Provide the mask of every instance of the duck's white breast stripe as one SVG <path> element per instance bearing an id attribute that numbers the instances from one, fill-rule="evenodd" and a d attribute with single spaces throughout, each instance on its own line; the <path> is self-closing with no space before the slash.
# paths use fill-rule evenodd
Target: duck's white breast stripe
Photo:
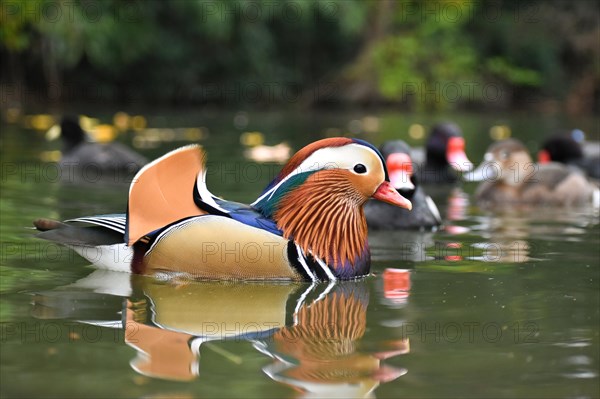
<path id="1" fill-rule="evenodd" d="M 333 274 L 329 268 L 325 263 L 325 262 L 318 257 L 314 256 L 313 255 L 314 258 L 321 267 L 324 270 L 328 277 L 330 281 L 335 281 L 338 279 Z"/>
<path id="2" fill-rule="evenodd" d="M 297 244 L 295 244 L 296 246 L 297 251 L 298 255 L 298 260 L 306 272 L 309 277 L 311 278 L 312 282 L 315 282 L 319 280 L 317 278 L 308 266 L 306 262 L 304 253 L 301 247 Z"/>

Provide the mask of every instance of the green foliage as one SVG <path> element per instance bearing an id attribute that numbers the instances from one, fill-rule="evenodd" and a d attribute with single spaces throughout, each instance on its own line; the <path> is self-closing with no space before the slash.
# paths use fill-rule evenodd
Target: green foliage
<path id="1" fill-rule="evenodd" d="M 0 15 L 0 63 L 3 84 L 24 83 L 30 88 L 44 91 L 50 86 L 84 88 L 73 92 L 71 100 L 77 100 L 91 88 L 97 100 L 111 100 L 152 102 L 233 104 L 243 102 L 278 104 L 308 97 L 314 102 L 320 99 L 309 92 L 320 84 L 329 84 L 331 96 L 344 97 L 344 86 L 357 82 L 372 86 L 364 95 L 403 104 L 415 110 L 449 109 L 460 105 L 485 102 L 480 92 L 468 89 L 474 85 L 498 84 L 516 99 L 523 93 L 534 93 L 561 99 L 589 86 L 588 97 L 598 90 L 599 28 L 600 3 L 585 1 L 529 1 L 475 2 L 471 0 L 376 1 L 328 0 L 255 0 L 175 0 L 166 2 L 133 0 L 12 0 L 3 3 Z"/>
<path id="2" fill-rule="evenodd" d="M 389 98 L 407 101 L 419 110 L 426 108 L 445 109 L 456 96 L 453 97 L 442 95 L 453 87 L 465 87 L 465 84 L 476 80 L 478 76 L 476 69 L 476 56 L 472 49 L 461 44 L 456 38 L 446 37 L 435 44 L 432 38 L 424 38 L 395 36 L 387 39 L 377 46 L 374 52 L 374 57 L 379 79 L 379 88 L 382 94 Z"/>
<path id="3" fill-rule="evenodd" d="M 510 83 L 517 85 L 539 87 L 542 81 L 541 78 L 541 74 L 537 71 L 531 69 L 521 68 L 513 65 L 505 59 L 500 57 L 494 57 L 487 60 L 486 66 L 489 71 L 494 74 Z"/>
<path id="4" fill-rule="evenodd" d="M 100 2 L 72 1 L 44 1 L 33 3 L 22 0 L 4 17 L 1 33 L 3 51 L 28 53 L 24 56 L 45 69 L 46 80 L 61 79 L 57 83 L 99 87 L 102 97 L 111 97 L 117 93 L 124 97 L 186 102 L 224 100 L 238 102 L 240 87 L 252 85 L 276 97 L 282 93 L 282 89 L 274 90 L 278 86 L 310 87 L 351 59 L 355 51 L 355 44 L 365 25 L 365 5 L 358 2 L 334 2 L 317 0 L 273 2 L 269 0 L 252 1 L 240 0 L 146 2 L 109 0 Z M 61 9 L 61 18 L 47 18 L 44 13 L 45 7 Z M 29 83 L 43 85 L 38 76 L 32 76 Z M 231 94 L 233 99 L 222 98 Z"/>
<path id="5" fill-rule="evenodd" d="M 470 14 L 474 3 L 470 2 L 452 2 L 433 0 L 422 2 L 403 2 L 396 4 L 393 27 L 394 33 L 383 39 L 374 49 L 374 57 L 380 91 L 387 98 L 404 101 L 420 110 L 426 108 L 442 109 L 447 108 L 456 95 L 452 98 L 442 94 L 452 85 L 460 88 L 465 83 L 479 79 L 477 68 L 477 55 L 463 30 L 463 26 L 468 20 L 462 16 Z M 453 9 L 447 8 L 450 3 Z"/>
<path id="6" fill-rule="evenodd" d="M 27 29 L 28 25 L 32 22 L 34 15 L 23 12 L 28 4 L 32 4 L 32 2 L 27 0 L 15 0 L 8 4 L 2 3 L 2 12 L 0 12 L 0 43 L 7 49 L 11 51 L 18 52 L 25 50 L 31 45 L 31 40 L 30 33 Z"/>

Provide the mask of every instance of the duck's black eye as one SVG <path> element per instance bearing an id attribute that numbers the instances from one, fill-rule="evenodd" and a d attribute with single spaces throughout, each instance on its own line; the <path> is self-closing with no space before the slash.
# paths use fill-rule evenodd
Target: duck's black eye
<path id="1" fill-rule="evenodd" d="M 357 174 L 363 174 L 367 172 L 365 165 L 358 163 L 360 164 L 356 164 L 353 169 Z"/>

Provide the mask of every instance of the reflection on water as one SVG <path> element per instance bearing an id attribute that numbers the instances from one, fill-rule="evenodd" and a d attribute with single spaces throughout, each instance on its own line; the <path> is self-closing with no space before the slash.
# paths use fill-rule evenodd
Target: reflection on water
<path id="1" fill-rule="evenodd" d="M 387 268 L 383 273 L 381 281 L 382 281 L 382 302 L 395 308 L 400 308 L 407 304 L 410 293 L 411 281 L 410 277 L 411 271 L 404 269 Z"/>
<path id="2" fill-rule="evenodd" d="M 472 243 L 472 247 L 481 250 L 481 254 L 470 257 L 474 260 L 478 260 L 486 262 L 521 263 L 531 260 L 530 255 L 530 245 L 528 241 L 531 220 L 509 214 L 504 215 L 491 215 L 481 218 L 481 225 L 471 227 L 475 230 L 480 231 L 481 237 L 489 241 Z"/>
<path id="3" fill-rule="evenodd" d="M 569 209 L 545 208 L 540 209 L 529 209 L 528 212 L 521 210 L 506 211 L 477 217 L 479 223 L 470 228 L 488 241 L 478 242 L 471 244 L 472 248 L 478 249 L 482 252 L 470 257 L 470 259 L 487 262 L 518 263 L 543 260 L 553 253 L 542 250 L 540 244 L 532 242 L 531 238 L 544 241 L 557 240 L 573 242 L 579 242 L 585 240 L 586 227 L 598 224 L 598 210 L 591 208 Z"/>
<path id="4" fill-rule="evenodd" d="M 432 258 L 427 256 L 426 249 L 434 245 L 433 232 L 427 231 L 397 231 L 373 230 L 368 233 L 369 245 L 371 252 L 372 261 L 397 261 L 422 262 Z"/>
<path id="5" fill-rule="evenodd" d="M 367 310 L 369 303 L 369 291 L 365 280 L 322 284 L 260 284 L 213 282 L 166 283 L 142 276 L 131 276 L 119 272 L 97 271 L 73 284 L 34 295 L 32 315 L 40 319 L 67 319 L 91 325 L 124 329 L 124 342 L 137 351 L 129 365 L 137 372 L 148 377 L 180 381 L 189 381 L 202 377 L 203 371 L 212 367 L 201 355 L 209 348 L 237 362 L 239 357 L 218 348 L 218 341 L 250 342 L 257 351 L 271 358 L 271 363 L 263 368 L 264 373 L 274 380 L 296 388 L 305 396 L 328 397 L 365 397 L 380 384 L 392 381 L 405 374 L 407 369 L 386 365 L 384 360 L 410 352 L 408 338 L 389 337 L 374 349 L 360 347 L 367 327 Z M 406 301 L 410 287 L 409 271 L 389 269 L 384 276 L 385 297 L 397 303 Z"/>
<path id="6" fill-rule="evenodd" d="M 269 341 L 256 343 L 256 347 L 273 358 L 275 362 L 262 369 L 269 377 L 297 388 L 306 396 L 317 397 L 364 397 L 375 389 L 379 384 L 392 381 L 406 373 L 405 369 L 388 366 L 382 362 L 386 359 L 409 352 L 408 339 L 399 339 L 386 342 L 386 348 L 376 352 L 366 351 L 360 347 L 360 340 L 365 333 L 367 325 L 367 308 L 369 300 L 368 291 L 363 282 L 337 284 L 327 293 L 301 306 L 294 315 L 294 325 L 278 330 Z"/>
<path id="7" fill-rule="evenodd" d="M 480 243 L 476 243 L 472 244 L 472 247 L 481 250 L 481 255 L 468 257 L 469 259 L 487 262 L 518 263 L 521 263 L 529 261 L 534 259 L 529 257 L 530 247 L 528 242 L 524 240 L 504 240 L 500 239 L 492 242 Z"/>

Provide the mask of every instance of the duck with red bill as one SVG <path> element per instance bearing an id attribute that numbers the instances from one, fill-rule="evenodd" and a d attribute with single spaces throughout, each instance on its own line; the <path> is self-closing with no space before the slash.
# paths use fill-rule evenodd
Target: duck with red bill
<path id="1" fill-rule="evenodd" d="M 539 164 L 545 164 L 551 162 L 557 162 L 580 169 L 589 177 L 596 179 L 600 179 L 600 143 L 596 142 L 579 142 L 573 137 L 575 133 L 571 132 L 571 134 L 567 133 L 562 133 L 554 135 L 545 140 L 537 155 Z M 573 131 L 583 134 L 580 130 Z"/>
<path id="2" fill-rule="evenodd" d="M 419 172 L 419 179 L 423 184 L 434 183 L 455 183 L 458 179 L 458 173 L 468 172 L 473 168 L 473 164 L 468 158 L 465 152 L 465 140 L 462 135 L 460 127 L 454 123 L 445 122 L 435 125 L 432 129 L 426 144 L 426 160 L 422 168 Z"/>
<path id="3" fill-rule="evenodd" d="M 369 228 L 384 230 L 415 229 L 434 229 L 441 225 L 441 218 L 438 210 L 431 197 L 427 196 L 420 185 L 414 171 L 410 148 L 403 140 L 387 141 L 380 149 L 385 160 L 390 180 L 389 184 L 393 187 L 394 191 L 412 203 L 412 210 L 403 209 L 377 201 L 370 200 L 365 206 L 365 213 Z M 373 198 L 378 198 L 374 194 Z"/>

